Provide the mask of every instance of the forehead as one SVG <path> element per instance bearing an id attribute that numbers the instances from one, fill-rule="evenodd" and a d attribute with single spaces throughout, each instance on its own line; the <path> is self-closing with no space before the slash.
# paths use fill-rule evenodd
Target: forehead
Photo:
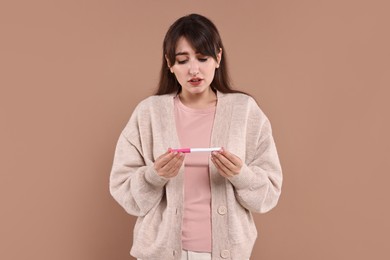
<path id="1" fill-rule="evenodd" d="M 180 37 L 177 42 L 175 51 L 176 55 L 178 53 L 184 53 L 193 54 L 198 53 L 188 41 L 185 37 Z"/>

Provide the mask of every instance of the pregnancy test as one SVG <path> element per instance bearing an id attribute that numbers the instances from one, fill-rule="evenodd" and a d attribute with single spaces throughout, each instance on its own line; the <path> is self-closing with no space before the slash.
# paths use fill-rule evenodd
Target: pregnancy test
<path id="1" fill-rule="evenodd" d="M 188 153 L 197 152 L 205 152 L 220 151 L 221 149 L 221 147 L 214 147 L 210 148 L 176 148 L 178 149 L 169 148 L 169 151 L 176 152 Z"/>

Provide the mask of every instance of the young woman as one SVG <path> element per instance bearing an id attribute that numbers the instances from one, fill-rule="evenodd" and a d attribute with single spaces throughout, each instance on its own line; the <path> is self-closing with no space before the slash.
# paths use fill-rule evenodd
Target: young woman
<path id="1" fill-rule="evenodd" d="M 142 101 L 135 109 L 128 123 L 119 137 L 110 178 L 110 192 L 117 202 L 130 214 L 138 217 L 135 225 L 131 255 L 143 260 L 218 259 L 246 260 L 250 257 L 257 233 L 251 212 L 267 212 L 276 205 L 281 192 L 282 173 L 269 121 L 252 97 L 244 93 L 232 90 L 228 78 L 226 55 L 218 30 L 210 20 L 198 14 L 192 14 L 178 19 L 169 29 L 163 42 L 163 59 L 159 86 L 156 94 Z M 211 152 L 197 152 L 177 149 L 182 147 L 193 148 L 218 147 Z"/>

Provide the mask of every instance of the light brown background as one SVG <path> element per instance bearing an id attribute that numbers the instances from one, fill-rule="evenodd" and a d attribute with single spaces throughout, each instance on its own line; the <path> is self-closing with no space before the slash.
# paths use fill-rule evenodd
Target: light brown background
<path id="1" fill-rule="evenodd" d="M 196 11 L 211 18 L 219 28 L 225 45 L 235 86 L 254 95 L 272 122 L 285 177 L 282 196 L 278 207 L 268 214 L 255 216 L 260 236 L 256 243 L 252 260 L 389 259 L 390 214 L 389 203 L 389 131 L 390 42 L 389 31 L 389 1 L 288 1 L 118 1 L 101 0 L 39 1 L 0 1 L 1 162 L 0 166 L 1 184 L 0 259 L 117 260 L 133 259 L 127 255 L 131 245 L 134 218 L 126 214 L 109 195 L 108 180 L 116 141 L 136 104 L 153 92 L 157 83 L 161 59 L 162 40 L 170 24 L 180 16 Z"/>

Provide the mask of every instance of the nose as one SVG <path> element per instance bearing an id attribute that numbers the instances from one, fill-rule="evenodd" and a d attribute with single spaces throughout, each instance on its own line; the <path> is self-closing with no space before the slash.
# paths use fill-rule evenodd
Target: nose
<path id="1" fill-rule="evenodd" d="M 196 60 L 192 61 L 190 61 L 189 64 L 189 74 L 192 76 L 197 76 L 195 75 L 199 74 L 199 66 Z"/>

